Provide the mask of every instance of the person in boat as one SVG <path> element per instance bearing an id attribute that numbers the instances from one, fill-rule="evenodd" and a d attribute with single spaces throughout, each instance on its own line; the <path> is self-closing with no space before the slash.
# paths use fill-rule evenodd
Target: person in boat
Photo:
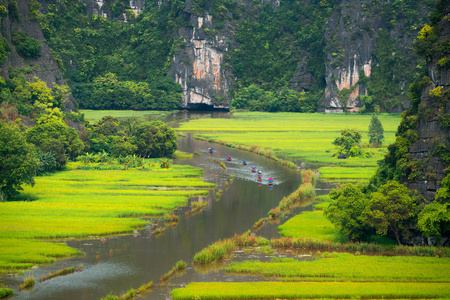
<path id="1" fill-rule="evenodd" d="M 243 163 L 243 165 L 247 165 L 247 162 L 244 158 Z"/>
<path id="2" fill-rule="evenodd" d="M 231 161 L 231 155 L 227 155 L 226 157 L 227 161 Z"/>
<path id="3" fill-rule="evenodd" d="M 258 181 L 262 181 L 262 175 L 258 175 Z"/>
<path id="4" fill-rule="evenodd" d="M 256 172 L 256 167 L 254 166 L 252 166 L 251 172 Z"/>
<path id="5" fill-rule="evenodd" d="M 268 181 L 269 185 L 273 185 L 273 179 L 271 176 Z"/>
<path id="6" fill-rule="evenodd" d="M 258 174 L 262 174 L 262 171 L 260 170 L 257 171 Z"/>

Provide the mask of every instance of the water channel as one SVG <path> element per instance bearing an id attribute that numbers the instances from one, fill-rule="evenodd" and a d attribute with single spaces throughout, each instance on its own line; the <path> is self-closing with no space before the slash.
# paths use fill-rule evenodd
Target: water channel
<path id="1" fill-rule="evenodd" d="M 136 288 L 151 281 L 158 283 L 161 276 L 167 272 L 180 260 L 190 263 L 195 253 L 216 241 L 244 233 L 251 228 L 254 223 L 262 217 L 266 217 L 269 210 L 278 205 L 279 201 L 299 187 L 301 180 L 299 172 L 282 166 L 274 161 L 254 154 L 194 139 L 191 134 L 178 138 L 179 150 L 192 153 L 198 151 L 202 155 L 194 155 L 193 159 L 175 161 L 176 164 L 189 164 L 204 170 L 204 180 L 217 184 L 216 191 L 220 189 L 225 190 L 220 198 L 216 199 L 214 191 L 202 200 L 208 201 L 208 207 L 199 213 L 185 218 L 187 208 L 180 208 L 175 213 L 181 218 L 177 227 L 166 230 L 165 234 L 157 237 L 151 234 L 149 229 L 143 229 L 138 234 L 113 237 L 109 237 L 103 242 L 99 238 L 88 240 L 66 240 L 67 244 L 86 253 L 84 256 L 61 260 L 53 264 L 42 266 L 26 272 L 25 276 L 33 276 L 37 278 L 65 267 L 83 265 L 83 271 L 60 277 L 36 284 L 34 288 L 16 294 L 13 299 L 99 299 L 112 292 L 119 295 L 131 288 Z M 250 277 L 237 277 L 218 272 L 207 272 L 189 266 L 183 275 L 172 279 L 166 287 L 159 287 L 142 297 L 146 299 L 167 299 L 172 289 L 193 281 L 249 281 L 257 279 Z M 23 282 L 24 276 L 3 276 L 0 282 L 15 289 Z M 277 230 L 278 224 L 270 224 L 258 231 L 258 235 L 269 238 L 279 236 Z M 257 183 L 257 175 L 250 172 L 252 165 L 263 171 L 263 184 Z M 319 182 L 317 194 L 328 193 L 329 186 Z M 270 190 L 267 184 L 268 177 L 273 177 L 275 182 L 274 188 Z M 226 163 L 226 170 L 212 160 L 215 158 Z M 226 162 L 225 155 L 232 155 L 232 162 Z M 215 151 L 212 155 L 206 150 L 210 147 L 214 147 Z M 249 162 L 247 166 L 242 165 L 243 158 Z M 299 210 L 312 210 L 311 205 Z M 245 257 L 244 253 L 236 255 Z M 234 176 L 230 183 L 230 175 Z M 229 182 L 228 189 L 225 182 Z"/>

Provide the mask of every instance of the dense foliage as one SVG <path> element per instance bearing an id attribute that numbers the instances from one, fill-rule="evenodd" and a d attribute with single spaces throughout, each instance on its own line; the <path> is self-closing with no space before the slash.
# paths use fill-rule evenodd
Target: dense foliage
<path id="1" fill-rule="evenodd" d="M 34 156 L 32 147 L 27 143 L 23 134 L 17 126 L 12 124 L 8 124 L 1 120 L 0 121 L 0 201 L 11 200 L 15 198 L 18 194 L 17 190 L 20 190 L 23 183 L 34 185 L 34 173 L 37 166 L 37 161 Z"/>
<path id="2" fill-rule="evenodd" d="M 184 1 L 176 0 L 146 3 L 145 9 L 136 16 L 126 8 L 127 1 L 115 0 L 105 1 L 102 8 L 110 18 L 87 15 L 86 5 L 77 1 L 60 1 L 52 0 L 45 2 L 44 14 L 38 14 L 34 5 L 32 9 L 40 22 L 46 39 L 80 107 L 98 109 L 159 109 L 170 110 L 178 107 L 181 99 L 181 87 L 174 82 L 170 69 L 172 57 L 184 44 L 183 38 L 175 40 L 180 28 L 188 27 L 192 14 L 203 15 L 207 12 L 212 15 L 213 27 L 204 29 L 204 35 L 211 37 L 233 33 L 223 66 L 231 79 L 231 107 L 253 110 L 306 112 L 315 110 L 322 105 L 321 101 L 325 87 L 325 72 L 326 54 L 332 52 L 341 58 L 342 41 L 329 32 L 331 39 L 326 40 L 324 27 L 334 11 L 342 9 L 343 4 L 338 0 L 320 0 L 265 2 L 220 0 L 212 2 L 203 0 Z M 362 77 L 360 82 L 366 85 L 369 95 L 361 97 L 365 111 L 372 111 L 375 105 L 384 110 L 397 109 L 405 98 L 404 85 L 412 81 L 418 72 L 409 63 L 412 52 L 404 46 L 404 42 L 391 35 L 392 29 L 398 29 L 408 36 L 422 22 L 423 10 L 429 9 L 431 1 L 373 1 L 369 10 L 367 4 L 361 5 L 365 18 L 381 19 L 373 57 L 374 63 L 371 77 Z M 363 24 L 356 24 L 351 41 L 367 35 L 373 37 L 372 29 Z M 242 89 L 256 90 L 261 97 L 250 103 L 246 102 L 248 92 Z M 343 16 L 348 31 L 350 14 Z M 112 84 L 114 89 L 104 92 Z M 111 73 L 115 76 L 111 82 Z M 347 4 L 349 9 L 354 6 Z"/>
<path id="3" fill-rule="evenodd" d="M 173 80 L 166 78 L 170 59 L 178 46 L 168 35 L 175 23 L 186 24 L 181 15 L 181 1 L 163 1 L 161 7 L 155 2 L 147 2 L 147 8 L 136 18 L 130 18 L 129 23 L 122 22 L 95 16 L 88 16 L 85 12 L 85 4 L 75 1 L 65 1 L 50 1 L 46 8 L 46 14 L 39 17 L 46 41 L 52 49 L 65 78 L 71 87 L 74 95 L 81 108 L 104 109 L 149 109 L 170 110 L 178 107 L 181 99 L 181 88 Z M 123 9 L 123 1 L 110 1 L 106 3 L 114 16 Z"/>
<path id="4" fill-rule="evenodd" d="M 395 142 L 388 147 L 388 152 L 384 159 L 379 162 L 379 168 L 367 186 L 360 188 L 364 195 L 369 198 L 363 217 L 366 223 L 376 230 L 376 234 L 389 234 L 399 242 L 404 241 L 413 231 L 420 231 L 423 236 L 436 238 L 439 243 L 440 238 L 450 236 L 450 145 L 448 141 L 448 131 L 449 125 L 447 112 L 450 99 L 450 89 L 440 86 L 426 74 L 410 86 L 411 108 L 402 114 L 402 120 L 397 132 Z M 448 23 L 448 19 L 442 17 L 449 13 L 450 8 L 447 1 L 437 1 L 436 10 L 431 16 L 432 26 L 427 25 L 422 28 L 415 43 L 417 52 L 426 58 L 427 62 L 438 65 L 439 70 L 446 70 L 448 66 L 445 60 L 449 54 L 448 39 L 438 37 Z M 410 186 L 429 181 L 435 183 L 438 189 L 433 199 L 424 199 L 423 196 L 411 197 L 409 190 L 400 183 Z M 338 204 L 333 203 L 327 213 L 328 218 L 337 225 L 346 236 L 353 237 L 346 231 L 346 227 L 335 220 L 341 218 L 342 213 L 333 208 Z M 439 124 L 439 136 L 434 137 L 432 142 L 426 141 L 433 132 L 427 132 L 428 136 L 420 135 L 429 122 L 435 122 Z M 420 147 L 427 149 L 428 153 L 421 153 L 424 159 L 415 158 L 412 154 L 412 146 L 419 142 L 423 142 Z M 443 170 L 428 169 L 427 164 L 432 160 L 439 161 L 443 165 Z M 335 191 L 330 195 L 344 194 L 345 187 Z M 351 214 L 356 208 L 349 207 L 344 209 L 345 214 Z M 343 196 L 342 201 L 352 201 L 351 197 Z M 445 176 L 442 180 L 438 178 L 437 171 Z M 428 95 L 424 97 L 424 91 L 428 91 Z"/>
<path id="5" fill-rule="evenodd" d="M 410 222 L 415 215 L 415 202 L 410 196 L 410 190 L 396 181 L 390 181 L 372 193 L 364 193 L 365 187 L 348 184 L 337 190 L 330 192 L 331 203 L 325 212 L 326 217 L 339 228 L 342 234 L 352 241 L 358 241 L 366 239 L 372 234 L 384 235 L 391 234 L 401 244 L 402 239 L 409 237 L 409 230 L 412 223 Z"/>

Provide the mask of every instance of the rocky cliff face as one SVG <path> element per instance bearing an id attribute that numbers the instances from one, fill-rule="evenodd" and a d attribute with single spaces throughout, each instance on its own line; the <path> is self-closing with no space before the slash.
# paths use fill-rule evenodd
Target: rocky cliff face
<path id="1" fill-rule="evenodd" d="M 421 101 L 419 105 L 417 131 L 417 141 L 411 145 L 409 152 L 412 160 L 420 161 L 422 168 L 418 177 L 417 175 L 410 183 L 410 188 L 419 192 L 427 199 L 433 199 L 450 165 L 450 76 L 449 67 L 450 56 L 447 49 L 444 53 L 444 57 L 441 53 L 434 53 L 427 65 L 428 71 L 428 76 L 431 82 L 422 91 Z M 436 31 L 438 34 L 438 39 L 434 44 L 449 45 L 450 41 L 450 6 L 448 3 L 443 13 L 444 17 L 436 27 Z"/>
<path id="2" fill-rule="evenodd" d="M 413 78 L 406 76 L 405 70 L 412 71 L 417 64 L 418 57 L 413 52 L 413 42 L 418 30 L 404 12 L 411 12 L 411 6 L 399 8 L 399 0 L 392 3 L 388 1 L 354 0 L 343 0 L 340 4 L 335 6 L 326 27 L 325 34 L 327 45 L 326 75 L 325 76 L 326 86 L 324 94 L 324 104 L 326 112 L 358 111 L 365 103 L 358 100 L 360 95 L 368 96 L 367 82 L 360 82 L 361 73 L 371 80 L 374 67 L 385 74 L 377 75 L 387 81 L 392 81 L 398 90 L 399 103 L 392 107 L 385 107 L 386 110 L 401 111 L 409 106 L 408 94 L 407 89 Z M 425 5 L 420 4 L 414 11 L 415 16 L 414 21 L 425 19 L 428 12 Z"/>
<path id="3" fill-rule="evenodd" d="M 49 47 L 46 43 L 40 26 L 38 22 L 30 18 L 30 10 L 29 1 L 23 0 L 17 0 L 18 8 L 17 12 L 19 16 L 19 20 L 14 20 L 10 16 L 4 19 L 4 30 L 0 31 L 0 36 L 5 38 L 11 46 L 11 52 L 7 57 L 0 70 L 0 75 L 5 78 L 7 78 L 10 70 L 10 68 L 24 68 L 28 67 L 31 71 L 27 73 L 28 80 L 32 81 L 35 76 L 47 83 L 48 87 L 53 87 L 54 83 L 61 85 L 64 84 L 63 78 L 55 60 L 51 54 Z M 40 57 L 25 59 L 20 56 L 15 49 L 15 47 L 12 43 L 12 36 L 19 31 L 27 32 L 28 36 L 37 40 L 42 44 L 42 48 L 40 52 Z M 74 108 L 74 104 L 72 100 L 71 102 L 66 104 L 66 109 L 73 110 Z M 6 8 L 11 1 L 11 0 L 7 0 L 6 3 Z"/>
<path id="4" fill-rule="evenodd" d="M 86 5 L 86 9 L 87 13 L 91 15 L 95 15 L 107 18 L 116 18 L 123 21 L 127 21 L 127 14 L 122 12 L 115 16 L 111 16 L 111 10 L 107 8 L 106 1 L 100 0 L 79 0 Z M 125 2 L 123 2 L 124 4 L 123 10 L 124 9 L 133 11 L 136 16 L 145 8 L 145 0 L 129 0 Z"/>
<path id="5" fill-rule="evenodd" d="M 188 6 L 184 12 L 190 16 L 189 26 L 180 29 L 177 36 L 183 39 L 184 45 L 177 54 L 174 55 L 172 63 L 172 71 L 176 82 L 182 86 L 183 94 L 182 106 L 188 108 L 206 108 L 227 109 L 229 105 L 228 93 L 229 85 L 223 64 L 225 55 L 228 50 L 229 37 L 220 35 L 215 36 L 210 34 L 213 28 L 212 20 L 212 16 L 207 13 L 198 16 L 188 13 Z"/>

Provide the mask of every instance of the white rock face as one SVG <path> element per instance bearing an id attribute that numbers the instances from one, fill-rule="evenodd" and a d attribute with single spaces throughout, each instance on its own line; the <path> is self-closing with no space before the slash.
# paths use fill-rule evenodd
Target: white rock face
<path id="1" fill-rule="evenodd" d="M 213 108 L 229 108 L 228 93 L 228 83 L 223 66 L 224 56 L 228 50 L 227 43 L 227 38 L 223 36 L 212 36 L 208 35 L 211 27 L 212 16 L 207 14 L 204 16 L 200 16 L 190 19 L 195 21 L 195 26 L 182 29 L 180 35 L 184 38 L 186 46 L 174 55 L 172 63 L 172 70 L 174 74 L 175 81 L 181 85 L 183 90 L 183 94 L 182 107 L 191 108 L 201 104 L 210 106 Z"/>

